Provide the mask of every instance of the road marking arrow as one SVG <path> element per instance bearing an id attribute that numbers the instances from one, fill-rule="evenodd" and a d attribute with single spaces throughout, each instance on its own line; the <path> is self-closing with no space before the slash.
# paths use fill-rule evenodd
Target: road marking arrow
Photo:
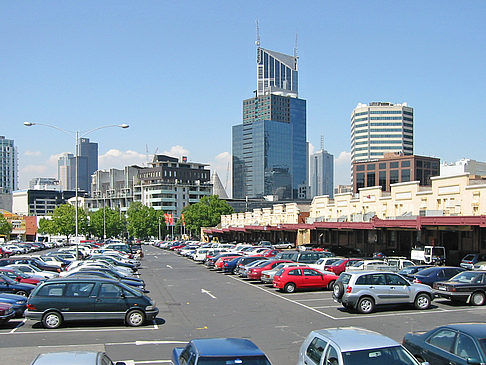
<path id="1" fill-rule="evenodd" d="M 209 295 L 211 298 L 216 299 L 217 299 L 216 296 L 215 296 L 208 291 L 209 290 L 201 289 L 201 293 L 203 293 Z"/>
<path id="2" fill-rule="evenodd" d="M 172 269 L 174 268 L 170 265 L 165 265 L 169 268 Z"/>

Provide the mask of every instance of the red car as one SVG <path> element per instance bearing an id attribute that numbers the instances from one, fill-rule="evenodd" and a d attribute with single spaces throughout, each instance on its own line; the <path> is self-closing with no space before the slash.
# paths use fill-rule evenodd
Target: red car
<path id="1" fill-rule="evenodd" d="M 261 256 L 268 257 L 274 257 L 282 250 L 274 249 L 268 249 L 268 250 L 261 253 Z"/>
<path id="2" fill-rule="evenodd" d="M 335 282 L 338 278 L 338 275 L 332 274 L 326 274 L 313 268 L 301 267 L 294 267 L 281 268 L 275 275 L 273 281 L 273 286 L 288 293 L 293 293 L 296 289 L 319 288 L 332 290 Z"/>
<path id="3" fill-rule="evenodd" d="M 347 269 L 345 268 L 351 266 L 354 264 L 359 261 L 362 261 L 362 259 L 346 258 L 347 259 L 342 259 L 335 262 L 330 265 L 327 265 L 323 268 L 327 271 L 330 271 L 336 273 L 334 274 L 339 275 Z"/>
<path id="4" fill-rule="evenodd" d="M 12 305 L 7 303 L 0 303 L 0 324 L 6 323 L 7 322 L 16 315 Z"/>
<path id="5" fill-rule="evenodd" d="M 247 278 L 254 280 L 260 280 L 262 275 L 262 271 L 269 270 L 273 269 L 276 266 L 281 263 L 291 262 L 293 261 L 287 260 L 272 260 L 268 261 L 265 261 L 255 267 L 249 269 Z"/>
<path id="6" fill-rule="evenodd" d="M 220 270 L 222 270 L 223 266 L 226 261 L 229 261 L 237 257 L 241 257 L 243 255 L 239 254 L 235 254 L 235 255 L 220 257 L 215 263 L 215 269 Z"/>
<path id="7" fill-rule="evenodd" d="M 0 273 L 18 282 L 28 284 L 37 285 L 37 284 L 46 279 L 43 277 L 29 275 L 24 273 L 19 270 L 7 268 L 0 268 Z"/>

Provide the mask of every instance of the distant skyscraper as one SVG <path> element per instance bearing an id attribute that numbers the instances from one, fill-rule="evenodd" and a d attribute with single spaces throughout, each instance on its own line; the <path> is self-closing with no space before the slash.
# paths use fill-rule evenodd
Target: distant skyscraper
<path id="1" fill-rule="evenodd" d="M 0 193 L 5 194 L 9 194 L 18 189 L 18 164 L 17 149 L 14 145 L 14 140 L 10 140 L 5 138 L 4 136 L 0 136 Z"/>
<path id="2" fill-rule="evenodd" d="M 269 195 L 276 195 L 281 199 L 298 199 L 298 185 L 307 184 L 306 114 L 306 101 L 298 98 L 298 84 L 297 57 L 283 54 L 261 48 L 257 42 L 257 90 L 256 97 L 243 101 L 243 123 L 233 127 L 233 198 L 258 197 Z"/>
<path id="3" fill-rule="evenodd" d="M 98 144 L 96 143 L 90 142 L 88 138 L 80 138 L 78 149 L 78 189 L 83 191 L 90 192 L 91 186 L 91 175 L 98 170 Z M 58 160 L 58 176 L 62 190 L 75 190 L 76 184 L 76 157 L 71 154 L 64 153 Z"/>
<path id="4" fill-rule="evenodd" d="M 334 156 L 323 149 L 310 156 L 310 164 L 309 169 L 310 173 L 309 179 L 311 190 L 311 197 L 327 195 L 332 198 L 334 189 L 333 188 L 334 183 L 333 179 L 334 175 Z"/>
<path id="5" fill-rule="evenodd" d="M 409 155 L 413 155 L 413 108 L 408 106 L 406 103 L 400 104 L 395 104 L 387 102 L 373 102 L 367 105 L 361 103 L 354 109 L 351 118 L 351 146 L 352 162 L 383 158 L 385 153 L 395 152 Z"/>

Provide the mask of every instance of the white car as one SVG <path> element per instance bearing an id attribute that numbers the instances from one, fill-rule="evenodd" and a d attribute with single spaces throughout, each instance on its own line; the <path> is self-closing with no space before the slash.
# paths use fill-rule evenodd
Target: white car
<path id="1" fill-rule="evenodd" d="M 309 266 L 309 267 L 317 269 L 321 271 L 325 271 L 325 267 L 326 265 L 330 265 L 342 259 L 344 259 L 344 257 L 325 257 L 318 259 L 315 263 L 307 265 Z"/>
<path id="2" fill-rule="evenodd" d="M 26 264 L 11 264 L 13 265 L 8 265 L 5 267 L 9 267 L 17 269 L 27 274 L 35 275 L 38 276 L 42 276 L 48 279 L 57 277 L 60 275 L 59 274 L 49 271 L 45 271 L 38 268 L 32 265 Z"/>

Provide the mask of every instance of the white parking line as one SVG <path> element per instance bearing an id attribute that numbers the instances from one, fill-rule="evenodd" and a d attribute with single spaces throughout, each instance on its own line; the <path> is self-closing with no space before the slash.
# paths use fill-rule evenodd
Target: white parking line
<path id="1" fill-rule="evenodd" d="M 35 334 L 58 333 L 67 333 L 90 332 L 102 332 L 135 331 L 151 331 L 159 329 L 155 326 L 150 328 L 124 328 L 102 329 L 83 329 L 61 330 L 44 330 L 34 331 L 12 332 L 12 331 L 4 333 L 0 333 L 0 335 L 7 335 L 14 334 L 12 335 L 27 334 Z"/>
<path id="2" fill-rule="evenodd" d="M 296 301 L 300 302 L 317 301 L 333 301 L 333 299 L 331 298 L 315 298 L 311 299 L 296 299 Z"/>
<path id="3" fill-rule="evenodd" d="M 13 329 L 8 333 L 10 334 L 15 333 L 17 329 L 24 325 L 27 320 L 28 319 L 24 318 L 23 321 L 22 321 Z"/>
<path id="4" fill-rule="evenodd" d="M 313 307 L 311 308 L 318 309 L 333 308 L 338 308 L 338 306 L 334 305 L 329 305 L 327 306 L 323 306 Z"/>

